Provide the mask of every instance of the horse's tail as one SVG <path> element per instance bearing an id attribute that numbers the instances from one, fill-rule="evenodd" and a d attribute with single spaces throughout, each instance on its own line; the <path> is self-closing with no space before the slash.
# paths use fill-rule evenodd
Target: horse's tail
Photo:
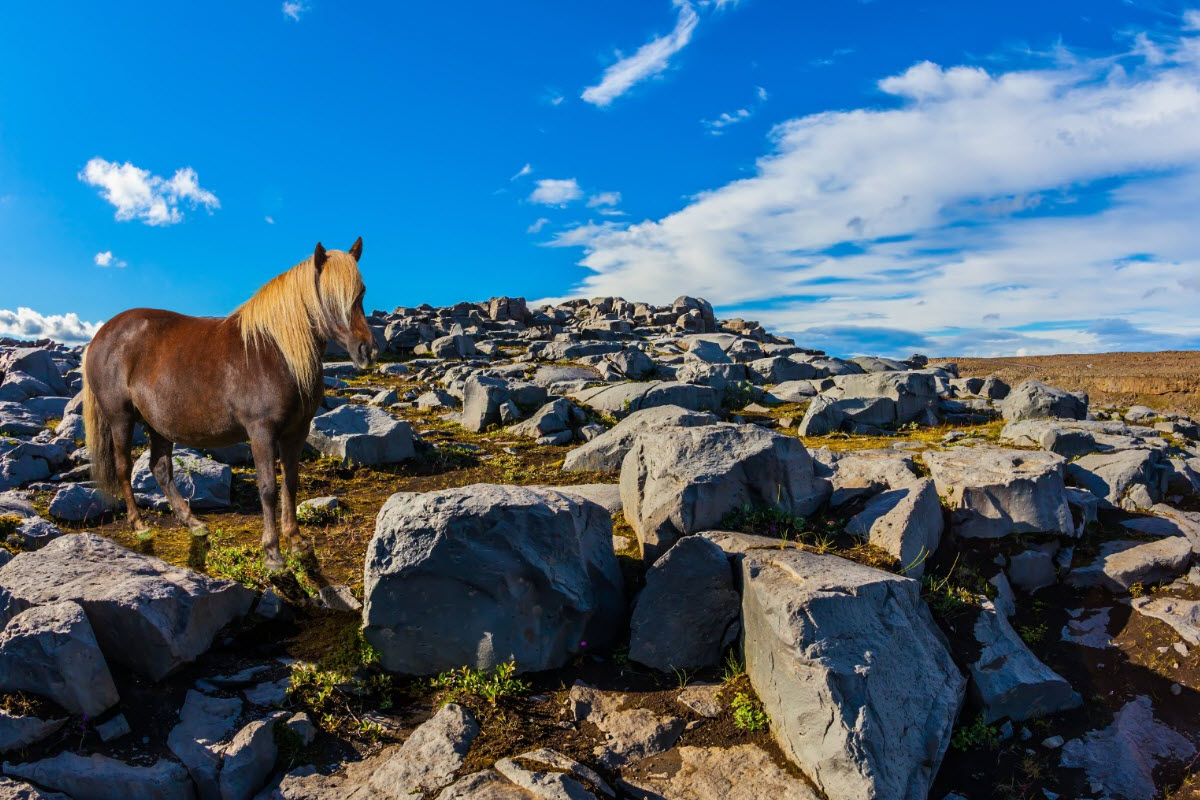
<path id="1" fill-rule="evenodd" d="M 87 353 L 85 349 L 81 370 L 83 377 L 82 392 L 83 398 L 82 402 L 85 427 L 86 443 L 90 457 L 90 468 L 92 479 L 101 490 L 114 497 L 120 497 L 122 493 L 121 483 L 118 478 L 115 462 L 115 445 L 110 424 L 100 409 L 95 396 L 88 382 L 86 363 Z"/>

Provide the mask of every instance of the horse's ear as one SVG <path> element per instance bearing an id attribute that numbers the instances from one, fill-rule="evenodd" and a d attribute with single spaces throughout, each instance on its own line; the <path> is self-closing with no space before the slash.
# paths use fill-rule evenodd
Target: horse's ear
<path id="1" fill-rule="evenodd" d="M 327 255 L 325 249 L 319 241 L 315 248 L 313 259 L 314 265 L 318 274 L 320 273 L 327 259 Z"/>
<path id="2" fill-rule="evenodd" d="M 347 252 L 354 258 L 357 263 L 361 257 L 363 244 L 361 236 L 359 236 Z"/>

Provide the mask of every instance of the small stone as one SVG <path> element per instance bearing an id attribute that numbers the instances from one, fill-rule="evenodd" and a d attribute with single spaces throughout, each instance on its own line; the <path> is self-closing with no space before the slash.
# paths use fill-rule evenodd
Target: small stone
<path id="1" fill-rule="evenodd" d="M 1042 746 L 1049 749 L 1057 749 L 1062 747 L 1065 741 L 1061 735 L 1055 735 L 1044 739 L 1041 743 Z"/>
<path id="2" fill-rule="evenodd" d="M 97 726 L 96 730 L 102 741 L 106 743 L 116 740 L 131 733 L 131 729 L 127 720 L 123 714 L 119 714 L 111 719 Z"/>
<path id="3" fill-rule="evenodd" d="M 1178 696 L 1182 693 L 1182 689 L 1181 684 L 1175 683 L 1170 686 L 1170 691 L 1173 695 Z"/>

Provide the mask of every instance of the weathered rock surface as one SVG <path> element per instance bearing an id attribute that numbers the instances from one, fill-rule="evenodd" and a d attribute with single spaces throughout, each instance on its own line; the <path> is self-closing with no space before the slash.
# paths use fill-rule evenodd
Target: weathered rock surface
<path id="1" fill-rule="evenodd" d="M 274 768 L 278 754 L 274 731 L 275 717 L 251 722 L 242 728 L 224 750 L 224 757 L 219 776 L 220 800 L 249 800 L 263 787 Z"/>
<path id="2" fill-rule="evenodd" d="M 755 744 L 741 744 L 729 748 L 684 746 L 640 762 L 622 782 L 633 796 L 647 800 L 757 800 L 761 798 L 776 798 L 780 800 L 815 800 L 819 797 L 805 781 L 789 774 L 775 764 L 767 752 Z"/>
<path id="3" fill-rule="evenodd" d="M 84 522 L 97 520 L 116 509 L 123 508 L 124 502 L 110 497 L 97 489 L 77 484 L 71 484 L 57 491 L 49 506 L 49 514 L 58 519 L 70 522 Z"/>
<path id="4" fill-rule="evenodd" d="M 747 549 L 741 559 L 744 639 L 747 672 L 772 721 L 772 732 L 786 753 L 829 798 L 925 798 L 949 741 L 967 684 L 954 664 L 921 596 L 919 582 L 832 556 L 822 556 L 798 550 Z"/>
<path id="5" fill-rule="evenodd" d="M 629 658 L 642 664 L 665 672 L 719 664 L 725 650 L 737 636 L 740 598 L 734 587 L 732 572 L 726 556 L 719 546 L 702 537 L 686 537 L 678 542 L 647 571 L 645 587 L 638 596 L 632 615 Z"/>
<path id="6" fill-rule="evenodd" d="M 26 607 L 72 600 L 84 608 L 106 660 L 123 664 L 156 681 L 207 650 L 219 629 L 247 612 L 256 594 L 233 581 L 214 579 L 126 549 L 97 535 L 84 533 L 57 538 L 38 551 L 22 553 L 0 569 L 0 588 L 6 589 L 18 604 Z"/>
<path id="7" fill-rule="evenodd" d="M 383 410 L 371 406 L 347 404 L 314 418 L 308 439 L 308 443 L 327 456 L 340 459 L 344 465 L 377 464 L 398 463 L 415 455 L 412 429 L 408 423 L 398 420 Z"/>
<path id="8" fill-rule="evenodd" d="M 631 414 L 607 432 L 568 453 L 563 465 L 564 471 L 618 471 L 638 434 L 648 432 L 657 432 L 670 428 L 709 425 L 719 421 L 716 416 L 707 412 L 690 410 L 676 406 L 666 405 L 638 411 Z"/>
<path id="9" fill-rule="evenodd" d="M 984 722 L 989 723 L 1005 718 L 1015 721 L 1024 721 L 1079 706 L 1083 700 L 1067 681 L 1037 659 L 1013 629 L 1006 618 L 989 602 L 985 602 L 975 621 L 974 635 L 981 648 L 979 656 L 969 667 L 971 693 L 982 708 Z"/>
<path id="10" fill-rule="evenodd" d="M 1101 499 L 1101 505 L 1108 508 L 1117 507 L 1129 510 L 1148 509 L 1157 503 L 1164 495 L 1170 473 L 1169 462 L 1159 450 L 1137 449 L 1084 456 L 1070 463 L 1067 468 L 1067 474 L 1076 485 L 1087 490 Z"/>
<path id="11" fill-rule="evenodd" d="M 1154 768 L 1165 762 L 1186 760 L 1195 755 L 1196 749 L 1185 737 L 1155 719 L 1149 696 L 1141 696 L 1127 703 L 1116 715 L 1111 725 L 1067 742 L 1062 750 L 1061 765 L 1068 768 L 1083 769 L 1091 791 L 1124 800 L 1152 800 L 1159 795 L 1154 778 Z"/>
<path id="12" fill-rule="evenodd" d="M 1067 583 L 1077 587 L 1100 586 L 1116 592 L 1126 592 L 1135 583 L 1149 584 L 1174 578 L 1185 572 L 1192 559 L 1192 546 L 1185 537 L 1174 536 L 1152 542 L 1112 541 L 1101 544 L 1099 557 L 1089 565 L 1073 569 L 1066 578 Z"/>
<path id="13" fill-rule="evenodd" d="M 176 762 L 160 759 L 151 766 L 133 766 L 103 755 L 95 754 L 87 758 L 70 752 L 63 752 L 51 758 L 18 764 L 4 763 L 4 774 L 27 780 L 52 791 L 62 791 L 75 800 L 113 800 L 117 798 L 137 798 L 141 800 L 195 800 L 196 794 L 184 768 Z"/>
<path id="14" fill-rule="evenodd" d="M 416 729 L 400 747 L 395 749 L 385 762 L 371 774 L 370 786 L 385 797 L 402 798 L 425 792 L 435 792 L 450 783 L 479 731 L 478 725 L 469 711 L 457 704 L 452 703 L 445 706 L 426 722 Z"/>
<path id="15" fill-rule="evenodd" d="M 637 534 L 644 558 L 653 562 L 683 535 L 718 528 L 725 514 L 745 506 L 774 506 L 800 517 L 814 512 L 827 496 L 828 484 L 815 478 L 811 455 L 797 439 L 753 426 L 719 424 L 640 435 L 624 461 L 621 473 L 621 491 L 625 518 Z"/>
<path id="16" fill-rule="evenodd" d="M 1161 620 L 1170 626 L 1187 642 L 1193 646 L 1200 646 L 1200 601 L 1164 596 L 1149 597 L 1144 596 L 1131 599 L 1131 606 L 1141 614 Z"/>
<path id="17" fill-rule="evenodd" d="M 0 777 L 0 800 L 73 800 L 66 795 L 56 792 L 43 792 L 29 784 L 20 782 L 4 777 Z"/>
<path id="18" fill-rule="evenodd" d="M 921 479 L 910 486 L 879 494 L 868 503 L 863 511 L 851 518 L 846 527 L 847 532 L 865 539 L 870 543 L 883 549 L 898 559 L 906 575 L 918 579 L 924 574 L 925 563 L 938 548 L 944 526 L 941 506 L 933 480 Z"/>
<path id="19" fill-rule="evenodd" d="M 66 718 L 46 720 L 31 716 L 19 717 L 0 711 L 0 754 L 24 748 L 41 741 L 59 731 L 68 722 Z M 0 800 L 6 796 L 0 790 Z"/>
<path id="20" fill-rule="evenodd" d="M 231 733 L 242 710 L 242 702 L 236 698 L 219 698 L 189 689 L 179 713 L 180 721 L 168 734 L 167 747 L 183 763 L 196 786 L 200 800 L 222 800 L 218 779 L 223 750 L 219 743 Z"/>
<path id="21" fill-rule="evenodd" d="M 999 405 L 1005 420 L 1011 421 L 1018 420 L 1051 418 L 1084 419 L 1087 415 L 1087 401 L 1063 390 L 1032 379 L 1023 382 L 1013 389 Z"/>
<path id="22" fill-rule="evenodd" d="M 572 399 L 597 411 L 620 418 L 642 409 L 671 405 L 695 411 L 721 409 L 721 392 L 712 387 L 678 382 L 651 381 L 642 383 L 623 383 L 589 389 L 571 395 Z"/>
<path id="23" fill-rule="evenodd" d="M 611 517 L 603 507 L 554 490 L 488 485 L 478 485 L 420 494 L 402 493 L 391 496 L 380 512 L 367 554 L 364 611 L 365 636 L 381 653 L 386 669 L 409 674 L 431 674 L 464 665 L 485 669 L 512 660 L 522 670 L 541 670 L 560 666 L 588 643 L 601 648 L 619 633 L 624 613 L 621 576 L 612 547 Z"/>
<path id="24" fill-rule="evenodd" d="M 957 535 L 969 538 L 998 538 L 1014 533 L 1049 532 L 1072 536 L 1074 529 L 1065 491 L 1064 474 L 1065 459 L 1051 453 L 984 447 L 960 448 L 925 453 L 925 460 L 940 496 L 946 499 L 951 510 L 951 527 Z"/>
<path id="25" fill-rule="evenodd" d="M 119 696 L 91 626 L 80 605 L 70 600 L 31 608 L 13 617 L 0 634 L 0 689 L 7 691 L 29 691 L 52 700 L 71 713 L 97 717 L 118 702 Z"/>
<path id="26" fill-rule="evenodd" d="M 823 448 L 810 452 L 816 464 L 816 475 L 830 483 L 832 490 L 829 502 L 832 507 L 838 507 L 856 499 L 872 497 L 882 492 L 912 486 L 921 480 L 912 454 L 891 450 L 872 450 L 837 452 Z"/>
<path id="27" fill-rule="evenodd" d="M 573 718 L 577 721 L 587 721 L 596 725 L 606 737 L 606 743 L 596 748 L 595 754 L 602 765 L 612 769 L 664 752 L 675 745 L 683 731 L 684 721 L 679 717 L 659 715 L 647 708 L 625 708 L 626 696 L 619 692 L 602 691 L 578 682 L 570 690 L 569 702 Z"/>

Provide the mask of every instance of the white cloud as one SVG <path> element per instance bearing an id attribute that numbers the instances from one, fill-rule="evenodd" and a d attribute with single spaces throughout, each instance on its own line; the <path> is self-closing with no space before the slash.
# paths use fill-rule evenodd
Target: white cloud
<path id="1" fill-rule="evenodd" d="M 542 179 L 537 181 L 536 189 L 529 195 L 528 201 L 545 205 L 564 206 L 571 202 L 579 199 L 584 195 L 575 178 L 569 179 Z"/>
<path id="2" fill-rule="evenodd" d="M 690 41 L 699 18 L 690 0 L 674 0 L 679 12 L 674 30 L 664 36 L 656 37 L 639 48 L 633 55 L 621 58 L 606 69 L 597 85 L 586 88 L 581 95 L 583 100 L 599 107 L 607 106 L 638 83 L 661 73 L 668 68 L 670 58 L 684 48 Z"/>
<path id="3" fill-rule="evenodd" d="M 711 120 L 702 120 L 701 124 L 706 127 L 711 134 L 716 135 L 720 135 L 725 128 L 743 121 L 749 118 L 753 114 L 748 108 L 743 108 L 730 113 L 729 112 L 723 113 L 716 118 Z"/>
<path id="4" fill-rule="evenodd" d="M 526 163 L 521 169 L 510 178 L 510 181 L 514 181 L 522 177 L 528 176 L 533 171 L 530 163 Z"/>
<path id="5" fill-rule="evenodd" d="M 101 197 L 116 207 L 115 219 L 123 221 L 139 219 L 149 225 L 171 225 L 183 220 L 180 203 L 187 202 L 191 207 L 204 206 L 209 212 L 220 207 L 218 197 L 199 186 L 197 173 L 190 167 L 180 168 L 169 181 L 127 162 L 120 164 L 96 157 L 89 160 L 78 176 L 84 183 L 99 188 Z"/>
<path id="6" fill-rule="evenodd" d="M 78 343 L 90 341 L 103 322 L 83 322 L 74 312 L 63 315 L 43 315 L 27 307 L 20 307 L 15 311 L 0 308 L 0 335 L 26 340 L 33 340 L 47 338 L 66 343 Z"/>
<path id="7" fill-rule="evenodd" d="M 274 225 L 275 221 L 273 217 L 269 215 L 268 215 L 264 217 L 265 222 L 270 225 Z"/>
<path id="8" fill-rule="evenodd" d="M 282 5 L 282 12 L 284 16 L 294 21 L 298 22 L 302 14 L 310 10 L 311 6 L 306 0 L 285 0 Z"/>
<path id="9" fill-rule="evenodd" d="M 766 89 L 760 86 L 756 86 L 756 96 L 760 102 L 766 102 L 769 98 L 769 94 Z"/>
<path id="10" fill-rule="evenodd" d="M 1190 31 L 1196 31 L 1200 30 L 1200 9 L 1190 9 L 1184 11 L 1182 19 L 1184 29 Z"/>
<path id="11" fill-rule="evenodd" d="M 527 233 L 532 234 L 540 233 L 543 229 L 551 221 L 547 218 L 543 217 L 538 219 L 527 228 Z"/>
<path id="12" fill-rule="evenodd" d="M 115 267 L 122 268 L 128 265 L 125 261 L 115 258 L 112 251 L 103 251 L 94 255 L 94 262 L 97 266 L 104 267 Z"/>
<path id="13" fill-rule="evenodd" d="M 587 203 L 587 207 L 592 208 L 617 206 L 621 201 L 622 197 L 620 192 L 611 191 L 609 192 L 601 192 L 591 196 Z"/>
<path id="14" fill-rule="evenodd" d="M 1193 312 L 1200 298 L 1200 131 L 1200 36 L 1186 36 L 1108 59 L 1067 58 L 1048 68 L 991 74 L 976 67 L 944 67 L 926 62 L 878 82 L 893 106 L 824 112 L 790 120 L 774 128 L 772 152 L 759 159 L 756 174 L 694 197 L 684 208 L 658 221 L 571 227 L 554 238 L 557 245 L 583 247 L 588 277 L 572 291 L 587 295 L 620 295 L 661 302 L 683 293 L 707 296 L 731 313 L 797 333 L 799 343 L 887 342 L 901 355 L 911 341 L 938 355 L 1107 350 L 1122 342 L 1200 345 L 1200 326 Z"/>

